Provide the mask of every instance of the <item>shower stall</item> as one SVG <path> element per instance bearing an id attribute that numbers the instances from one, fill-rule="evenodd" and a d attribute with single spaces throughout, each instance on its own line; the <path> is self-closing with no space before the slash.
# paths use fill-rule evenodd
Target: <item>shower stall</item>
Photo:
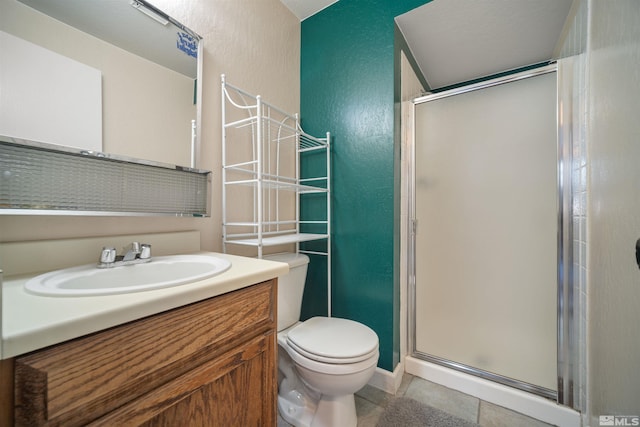
<path id="1" fill-rule="evenodd" d="M 571 385 L 567 367 L 570 363 L 569 344 L 571 330 L 568 276 L 572 267 L 568 258 L 571 222 L 569 189 L 566 184 L 571 178 L 564 166 L 569 156 L 559 131 L 557 68 L 554 64 L 518 74 L 425 96 L 414 100 L 414 131 L 409 176 L 409 317 L 408 346 L 410 358 L 448 369 L 569 406 L 567 399 Z"/>

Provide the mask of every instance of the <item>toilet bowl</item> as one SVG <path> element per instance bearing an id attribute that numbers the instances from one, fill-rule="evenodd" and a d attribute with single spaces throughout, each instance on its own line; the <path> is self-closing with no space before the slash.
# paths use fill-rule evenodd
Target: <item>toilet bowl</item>
<path id="1" fill-rule="evenodd" d="M 296 426 L 312 427 L 337 426 L 357 426 L 357 417 L 355 409 L 354 393 L 367 384 L 375 371 L 379 355 L 377 334 L 362 324 L 350 320 L 338 318 L 314 317 L 278 334 L 279 353 L 279 370 L 284 373 L 284 378 L 280 383 L 278 405 L 282 417 L 288 422 Z"/>
<path id="2" fill-rule="evenodd" d="M 346 319 L 331 317 L 314 317 L 303 322 L 299 321 L 308 257 L 298 254 L 275 254 L 263 258 L 290 263 L 290 273 L 279 278 L 278 287 L 278 406 L 281 417 L 290 424 L 299 427 L 357 426 L 357 418 L 355 408 L 354 393 L 367 384 L 375 371 L 379 355 L 377 334 L 371 329 L 360 323 Z"/>

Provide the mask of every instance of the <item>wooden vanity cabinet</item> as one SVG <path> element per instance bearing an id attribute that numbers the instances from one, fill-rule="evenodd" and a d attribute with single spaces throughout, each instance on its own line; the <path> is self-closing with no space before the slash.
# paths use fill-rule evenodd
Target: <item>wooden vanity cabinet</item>
<path id="1" fill-rule="evenodd" d="M 277 280 L 262 283 L 116 327 L 28 354 L 15 359 L 15 425 L 74 426 L 78 425 L 105 426 L 275 426 L 277 413 L 276 306 Z"/>

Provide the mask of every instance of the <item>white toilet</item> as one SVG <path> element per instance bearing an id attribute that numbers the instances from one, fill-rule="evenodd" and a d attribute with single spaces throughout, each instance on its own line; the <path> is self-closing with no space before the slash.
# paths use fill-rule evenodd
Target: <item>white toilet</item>
<path id="1" fill-rule="evenodd" d="M 309 258 L 304 254 L 282 253 L 263 257 L 267 259 L 288 263 L 290 267 L 289 274 L 278 278 L 278 359 L 279 375 L 278 406 L 281 417 L 290 424 L 299 427 L 355 427 L 357 423 L 354 393 L 367 384 L 375 371 L 379 355 L 377 335 L 372 329 L 358 322 L 341 318 L 315 317 L 300 323 L 299 319 Z"/>

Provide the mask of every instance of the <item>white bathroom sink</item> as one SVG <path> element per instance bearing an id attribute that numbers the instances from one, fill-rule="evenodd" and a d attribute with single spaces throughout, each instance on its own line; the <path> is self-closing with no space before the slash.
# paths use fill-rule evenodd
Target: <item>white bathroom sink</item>
<path id="1" fill-rule="evenodd" d="M 25 282 L 25 288 L 28 292 L 40 295 L 61 297 L 109 295 L 144 291 L 186 284 L 215 276 L 231 268 L 231 261 L 210 255 L 175 255 L 171 256 L 155 257 L 147 263 L 109 268 L 97 268 L 96 264 L 85 265 L 54 271 L 37 276 Z"/>

